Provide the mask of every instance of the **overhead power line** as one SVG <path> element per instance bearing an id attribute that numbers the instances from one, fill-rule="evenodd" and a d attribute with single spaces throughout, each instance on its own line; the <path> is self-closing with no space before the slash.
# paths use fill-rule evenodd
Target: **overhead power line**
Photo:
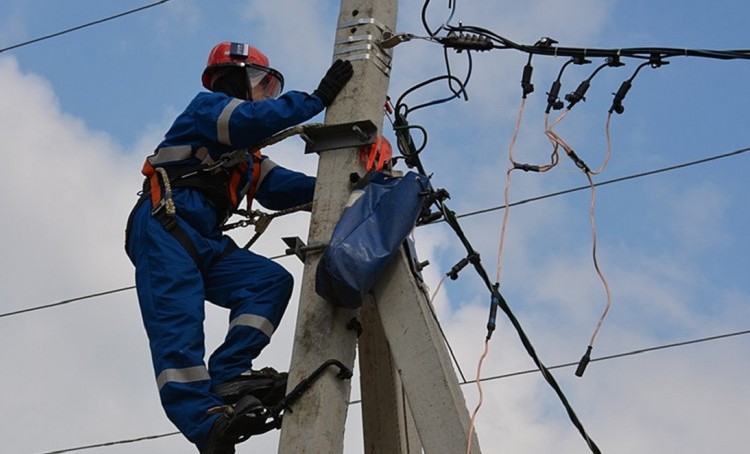
<path id="1" fill-rule="evenodd" d="M 722 159 L 739 155 L 750 151 L 750 147 L 746 147 L 741 149 L 693 161 L 675 165 L 652 170 L 594 183 L 594 187 L 598 187 L 653 175 L 698 165 L 712 161 Z M 529 198 L 508 204 L 508 206 L 502 205 L 457 215 L 456 218 L 462 218 L 499 210 L 541 200 L 569 194 L 575 192 L 592 189 L 590 185 L 586 185 L 565 190 Z"/>
<path id="2" fill-rule="evenodd" d="M 111 294 L 133 289 L 136 287 L 134 286 L 129 286 L 111 290 L 105 291 L 65 300 L 49 304 L 29 308 L 6 313 L 0 314 L 0 318 L 41 310 L 63 305 L 83 300 Z"/>
<path id="3" fill-rule="evenodd" d="M 0 49 L 0 53 L 1 53 L 28 45 L 53 38 L 98 24 L 113 20 L 163 4 L 171 0 L 162 0 L 133 9 L 104 18 L 80 25 L 54 33 L 23 42 L 7 47 Z"/>
<path id="4" fill-rule="evenodd" d="M 591 363 L 611 360 L 626 357 L 638 355 L 645 353 L 712 341 L 750 334 L 750 330 L 744 330 L 735 332 L 722 334 L 673 343 L 650 347 L 591 359 Z M 179 435 L 179 431 L 140 437 L 77 447 L 41 453 L 39 454 L 62 454 L 91 449 L 158 439 L 172 436 Z M 499 375 L 484 377 L 478 380 L 482 382 L 498 380 L 527 374 L 538 373 L 539 369 L 530 369 Z M 572 367 L 578 365 L 578 361 L 549 366 L 548 370 Z M 460 386 L 476 383 L 476 380 L 460 382 Z M 361 404 L 361 400 L 352 400 L 349 405 Z"/>
<path id="5" fill-rule="evenodd" d="M 84 446 L 53 451 L 42 453 L 45 454 L 61 454 L 98 448 L 139 442 L 169 437 L 181 434 L 178 432 L 171 432 L 162 434 L 138 437 L 138 438 L 127 439 Z"/>
<path id="6" fill-rule="evenodd" d="M 746 147 L 741 149 L 693 161 L 634 174 L 600 182 L 595 184 L 595 186 L 602 186 L 640 178 L 698 165 L 717 160 L 739 155 L 750 151 L 750 147 Z M 129 286 L 116 289 L 69 299 L 49 304 L 24 309 L 0 314 L 0 318 L 46 309 L 100 296 L 103 296 L 128 290 L 134 289 L 136 286 Z M 590 189 L 590 186 L 586 185 L 533 197 L 510 203 L 507 207 L 512 207 L 568 194 L 579 191 Z M 461 214 L 457 214 L 455 218 L 462 218 L 504 209 L 505 205 L 498 206 Z M 274 260 L 288 256 L 290 254 L 282 254 L 270 258 Z M 435 224 L 439 222 L 444 221 L 436 221 Z"/>

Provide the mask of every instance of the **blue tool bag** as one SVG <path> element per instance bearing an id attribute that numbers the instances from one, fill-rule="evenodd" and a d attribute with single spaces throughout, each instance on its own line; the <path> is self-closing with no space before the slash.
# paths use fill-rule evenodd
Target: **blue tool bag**
<path id="1" fill-rule="evenodd" d="M 360 307 L 366 294 L 371 290 L 384 268 L 413 229 L 422 210 L 424 199 L 430 187 L 428 178 L 410 171 L 402 177 L 393 177 L 381 172 L 374 172 L 363 179 L 364 185 L 358 184 L 359 188 L 354 190 L 317 267 L 315 288 L 317 293 L 327 301 L 338 306 L 353 309 Z"/>

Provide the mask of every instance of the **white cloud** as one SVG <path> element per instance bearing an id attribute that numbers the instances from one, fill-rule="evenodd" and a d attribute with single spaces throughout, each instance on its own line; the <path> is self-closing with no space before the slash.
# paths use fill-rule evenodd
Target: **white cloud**
<path id="1" fill-rule="evenodd" d="M 0 291 L 6 311 L 131 284 L 133 272 L 121 247 L 124 222 L 141 181 L 138 170 L 176 111 L 136 137 L 131 150 L 62 110 L 47 80 L 22 72 L 14 58 L 0 58 L 0 131 L 6 153 L 0 173 L 2 223 Z M 134 291 L 0 320 L 2 339 L 0 354 L 6 365 L 0 399 L 9 410 L 0 415 L 0 433 L 8 452 L 26 453 L 174 431 L 159 406 Z M 727 286 L 701 275 L 701 258 L 738 240 L 722 233 L 739 204 L 715 184 L 703 183 L 687 191 L 665 185 L 657 195 L 667 202 L 641 208 L 638 214 L 659 225 L 651 238 L 635 238 L 637 227 L 620 229 L 615 240 L 600 236 L 600 261 L 613 289 L 614 305 L 593 353 L 595 357 L 744 328 L 750 312 L 744 281 Z M 574 378 L 571 367 L 554 372 L 593 438 L 606 453 L 659 452 L 743 452 L 750 441 L 744 427 L 748 419 L 747 340 L 741 337 L 591 364 L 583 379 Z M 591 264 L 586 194 L 512 208 L 504 260 L 503 291 L 547 365 L 578 360 L 603 305 L 603 291 Z M 470 87 L 471 101 L 424 112 L 413 119 L 429 127 L 431 148 L 423 156 L 437 183 L 453 193 L 449 205 L 458 211 L 501 204 L 509 129 L 516 114 L 522 58 L 477 54 L 478 71 Z M 476 423 L 484 453 L 581 453 L 586 449 L 551 391 L 536 373 L 484 383 L 485 401 Z M 241 30 L 252 23 L 251 36 L 286 73 L 290 87 L 308 89 L 319 80 L 329 61 L 335 5 L 284 1 L 270 5 L 251 2 Z M 544 33 L 574 46 L 598 37 L 612 4 L 582 0 L 507 5 L 460 1 L 457 18 L 489 27 L 511 38 L 531 42 Z M 467 379 L 473 379 L 485 332 L 489 296 L 469 266 L 456 283 L 447 279 L 436 298 L 437 311 Z M 464 252 L 445 225 L 418 229 L 419 257 L 432 263 L 423 273 L 431 289 Z M 425 42 L 415 42 L 397 47 L 393 94 L 441 69 L 442 53 Z M 482 373 L 487 376 L 534 368 L 508 323 L 502 317 Z M 461 220 L 493 279 L 501 211 Z M 564 166 L 551 175 L 514 174 L 513 200 L 583 180 Z M 275 221 L 256 247 L 262 253 L 273 256 L 283 251 L 280 236 L 306 236 L 309 215 L 297 214 Z M 281 327 L 259 362 L 284 369 L 289 363 L 298 289 Z M 539 105 L 532 105 L 518 150 L 525 160 L 546 159 L 549 147 L 539 128 Z M 294 139 L 265 150 L 278 163 L 314 174 L 316 156 L 301 157 L 302 141 Z M 175 453 L 193 449 L 178 436 L 106 449 L 110 453 L 154 452 Z M 565 131 L 578 144 L 600 135 L 601 126 L 577 111 Z M 207 326 L 209 348 L 219 343 L 226 329 L 226 313 L 209 308 Z M 357 408 L 352 408 L 347 426 L 346 453 L 362 452 Z M 421 33 L 418 14 L 421 1 L 402 6 L 399 30 Z M 274 452 L 278 432 L 239 445 L 238 452 Z M 537 99 L 562 61 L 537 62 Z M 281 260 L 301 282 L 301 263 L 293 256 Z M 464 387 L 470 411 L 477 402 L 474 386 Z M 612 224 L 641 221 L 618 214 Z M 630 199 L 647 201 L 640 190 L 627 193 Z M 616 138 L 638 135 L 637 124 Z M 233 233 L 243 243 L 253 232 Z M 434 2 L 436 13 L 445 11 L 444 3 Z M 681 248 L 665 247 L 675 237 Z M 196 18 L 189 7 L 184 18 Z"/>

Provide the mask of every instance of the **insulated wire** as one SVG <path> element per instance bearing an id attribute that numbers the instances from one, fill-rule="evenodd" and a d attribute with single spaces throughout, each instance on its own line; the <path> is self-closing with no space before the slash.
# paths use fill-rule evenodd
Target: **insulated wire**
<path id="1" fill-rule="evenodd" d="M 481 383 L 481 371 L 483 363 L 489 351 L 489 337 L 486 337 L 484 344 L 484 349 L 481 355 L 477 366 L 476 381 L 479 396 L 477 405 L 472 413 L 470 421 L 466 454 L 471 454 L 471 451 L 476 418 L 479 411 L 483 403 L 484 394 Z"/>
<path id="2" fill-rule="evenodd" d="M 629 351 L 591 359 L 591 362 L 599 362 L 622 358 L 662 350 L 702 343 L 750 334 L 750 329 L 739 331 L 700 338 Z M 132 439 L 128 439 L 78 447 L 46 452 L 39 454 L 60 454 L 102 447 L 110 447 L 116 445 L 132 443 L 156 439 L 179 435 L 180 431 L 141 437 Z M 527 375 L 540 372 L 539 369 L 534 368 L 481 378 L 481 382 L 500 380 L 523 375 Z M 572 367 L 578 364 L 577 362 L 569 362 L 548 367 L 548 370 Z M 361 399 L 349 401 L 349 405 L 361 404 Z M 460 383 L 464 385 L 472 384 L 473 382 Z"/>
<path id="3" fill-rule="evenodd" d="M 489 350 L 489 334 L 484 341 L 484 350 L 478 362 L 476 376 L 476 382 L 479 394 L 479 400 L 471 416 L 466 454 L 471 454 L 472 439 L 477 415 L 483 403 L 483 392 L 480 380 L 481 374 L 481 368 Z M 508 152 L 508 156 L 511 166 L 506 172 L 506 180 L 504 190 L 505 204 L 509 204 L 509 194 L 514 166 L 513 151 L 516 143 L 522 120 L 526 101 L 526 97 L 523 97 L 520 104 L 518 114 Z M 510 210 L 505 210 L 503 215 L 498 250 L 496 282 L 499 288 L 501 280 L 502 263 L 503 249 L 509 215 Z"/>
<path id="4" fill-rule="evenodd" d="M 717 160 L 738 156 L 745 153 L 750 152 L 750 146 L 740 149 L 696 160 L 642 172 L 602 181 L 594 184 L 595 187 L 599 187 L 623 182 L 704 164 Z M 590 189 L 590 185 L 585 185 L 523 199 L 512 203 L 454 215 L 456 219 L 466 218 L 499 210 L 526 204 Z M 104 295 L 135 289 L 135 285 L 83 296 L 69 299 L 58 302 L 0 314 L 0 318 L 32 312 L 63 305 L 82 300 Z M 294 255 L 285 253 L 270 257 L 271 260 L 276 260 Z M 439 220 L 427 225 L 437 224 L 445 221 Z"/>
<path id="5" fill-rule="evenodd" d="M 0 49 L 0 53 L 1 53 L 35 43 L 53 38 L 75 31 L 115 19 L 157 6 L 165 3 L 171 0 L 162 0 L 133 9 L 111 16 L 80 25 L 51 34 L 40 37 Z"/>
<path id="6" fill-rule="evenodd" d="M 508 150 L 508 158 L 510 163 L 510 167 L 506 172 L 506 181 L 504 189 L 504 198 L 506 206 L 509 204 L 509 195 L 512 178 L 512 174 L 515 164 L 513 152 L 516 144 L 525 108 L 526 98 L 523 97 L 519 106 L 519 110 L 515 124 L 513 133 Z M 496 281 L 499 285 L 501 283 L 503 250 L 509 213 L 510 209 L 506 209 L 503 215 L 498 250 Z"/>
<path id="7" fill-rule="evenodd" d="M 592 348 L 596 338 L 607 315 L 612 305 L 612 300 L 611 291 L 607 281 L 599 266 L 597 256 L 597 233 L 594 213 L 596 198 L 596 187 L 593 181 L 591 174 L 600 174 L 606 166 L 611 156 L 611 144 L 610 125 L 612 117 L 611 111 L 607 117 L 605 128 L 607 153 L 606 157 L 602 165 L 598 171 L 586 173 L 591 189 L 591 195 L 590 218 L 592 234 L 592 256 L 595 269 L 604 287 L 606 295 L 606 304 L 590 339 L 588 346 Z"/>
<path id="8" fill-rule="evenodd" d="M 547 136 L 552 143 L 554 147 L 561 146 L 566 152 L 583 171 L 587 178 L 591 192 L 591 199 L 590 203 L 589 214 L 592 236 L 592 259 L 595 270 L 604 287 L 606 298 L 605 308 L 600 316 L 588 345 L 590 351 L 609 311 L 612 305 L 612 298 L 611 291 L 606 278 L 600 267 L 597 252 L 597 232 L 595 218 L 596 196 L 596 188 L 592 176 L 601 174 L 607 166 L 612 153 L 610 127 L 612 112 L 609 113 L 605 124 L 606 144 L 606 155 L 599 169 L 594 171 L 588 168 L 575 154 L 569 144 L 564 141 L 553 129 L 557 125 L 568 115 L 571 109 L 567 109 L 564 113 L 559 116 L 553 123 L 546 128 L 546 132 Z M 585 369 L 585 363 L 582 363 L 579 377 Z M 545 125 L 547 125 L 549 116 L 545 113 Z M 506 198 L 506 206 L 509 205 Z M 588 357 L 589 353 L 585 355 Z"/>
<path id="9" fill-rule="evenodd" d="M 700 165 L 718 160 L 738 156 L 750 152 L 750 147 L 745 147 L 728 152 L 710 156 L 700 159 L 628 175 L 595 183 L 594 187 L 599 187 L 623 182 Z M 512 207 L 569 194 L 591 188 L 587 185 L 549 193 L 520 200 L 512 203 L 454 215 L 456 219 L 470 217 Z M 0 314 L 0 318 L 46 309 L 96 297 L 120 292 L 135 289 L 135 285 L 82 296 L 47 304 Z M 294 254 L 281 254 L 268 258 L 274 261 Z M 431 224 L 435 224 L 446 221 L 439 220 Z"/>

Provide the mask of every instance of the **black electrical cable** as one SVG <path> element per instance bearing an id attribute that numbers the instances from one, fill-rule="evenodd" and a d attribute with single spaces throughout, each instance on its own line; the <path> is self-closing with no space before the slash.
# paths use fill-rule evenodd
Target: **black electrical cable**
<path id="1" fill-rule="evenodd" d="M 431 106 L 442 103 L 447 102 L 463 95 L 465 101 L 469 99 L 463 81 L 452 75 L 440 75 L 416 84 L 405 91 L 398 99 L 395 106 L 395 111 L 399 112 L 403 110 L 404 117 L 409 113 L 425 107 Z M 417 90 L 433 83 L 447 79 L 452 83 L 458 84 L 461 88 L 451 96 L 427 102 L 413 107 L 409 107 L 403 103 L 403 99 L 408 95 Z"/>
<path id="2" fill-rule="evenodd" d="M 619 58 L 624 57 L 650 59 L 655 55 L 663 58 L 681 56 L 708 58 L 725 60 L 740 59 L 750 59 L 750 50 L 746 49 L 724 50 L 698 49 L 658 47 L 608 48 L 580 48 L 555 46 L 556 42 L 550 45 L 541 46 L 537 45 L 525 45 L 516 43 L 489 30 L 477 26 L 462 25 L 458 26 L 445 26 L 449 33 L 467 33 L 488 39 L 496 43 L 493 49 L 510 49 L 537 55 L 570 57 L 583 59 L 601 57 Z"/>
<path id="3" fill-rule="evenodd" d="M 429 4 L 432 0 L 425 0 L 422 7 L 421 16 L 422 23 L 425 31 L 432 37 L 438 34 L 446 25 L 441 25 L 437 30 L 433 32 L 430 28 L 427 22 L 426 15 Z M 448 6 L 450 10 L 450 14 L 447 20 L 446 19 L 446 24 L 451 20 L 455 12 L 457 0 L 448 0 Z"/>
<path id="4" fill-rule="evenodd" d="M 170 432 L 168 433 L 154 435 L 116 441 L 108 442 L 65 449 L 41 453 L 42 454 L 62 454 L 72 452 L 105 447 L 109 447 L 117 445 L 127 444 L 163 438 L 177 435 L 181 432 Z"/>
<path id="5" fill-rule="evenodd" d="M 101 292 L 64 300 L 49 304 L 14 311 L 0 314 L 0 318 L 41 310 L 68 304 L 83 300 L 130 290 L 135 288 L 135 286 L 128 286 L 120 288 Z"/>
<path id="6" fill-rule="evenodd" d="M 631 77 L 623 82 L 616 93 L 614 93 L 613 102 L 609 111 L 610 114 L 614 112 L 621 114 L 625 111 L 622 102 L 632 86 L 634 80 L 644 66 L 650 66 L 653 68 L 658 68 L 669 63 L 660 58 L 655 58 L 648 62 L 638 65 Z"/>
<path id="7" fill-rule="evenodd" d="M 462 24 L 458 26 L 447 25 L 443 27 L 450 34 L 463 35 L 465 39 L 458 41 L 443 38 L 439 38 L 435 40 L 445 46 L 451 47 L 455 44 L 461 49 L 465 49 L 467 44 L 472 41 L 478 44 L 476 50 L 489 50 L 486 41 L 494 42 L 490 49 L 510 49 L 530 54 L 560 57 L 568 57 L 584 59 L 600 57 L 611 58 L 623 58 L 625 57 L 651 60 L 655 56 L 661 58 L 683 56 L 726 60 L 739 59 L 750 59 L 750 50 L 746 49 L 722 50 L 657 47 L 613 48 L 581 48 L 556 46 L 556 41 L 545 38 L 544 46 L 518 44 L 507 38 L 484 28 Z M 436 38 L 437 32 L 433 32 L 430 37 Z"/>
<path id="8" fill-rule="evenodd" d="M 166 3 L 171 0 L 161 0 L 156 2 L 133 9 L 104 18 L 57 32 L 52 34 L 47 35 L 0 49 L 0 53 L 1 53 L 28 45 L 53 38 L 85 28 L 112 20 L 138 12 Z"/>
<path id="9" fill-rule="evenodd" d="M 486 339 L 489 340 L 495 327 L 494 314 L 498 307 L 505 313 L 518 335 L 525 349 L 559 399 L 566 411 L 571 422 L 581 435 L 592 453 L 601 454 L 600 449 L 587 433 L 567 398 L 554 377 L 542 362 L 523 328 L 513 312 L 498 290 L 497 285 L 493 285 L 480 261 L 480 256 L 474 249 L 458 223 L 454 212 L 447 208 L 442 197 L 434 197 L 433 203 L 438 206 L 445 220 L 453 230 L 466 249 L 466 259 L 462 260 L 462 267 L 470 263 L 487 287 L 491 296 L 490 320 L 487 325 L 488 332 Z M 403 129 L 398 133 L 409 135 L 409 129 Z M 419 155 L 415 159 L 419 163 Z M 407 119 L 403 118 L 404 124 Z M 423 169 L 421 165 L 416 166 Z M 421 173 L 425 174 L 422 169 Z"/>
<path id="10" fill-rule="evenodd" d="M 473 69 L 473 62 L 471 52 L 467 51 L 466 53 L 468 62 L 467 74 L 463 81 L 460 85 L 458 89 L 454 89 L 451 77 L 448 80 L 448 84 L 449 88 L 454 96 L 441 102 L 445 102 L 460 97 L 463 93 L 465 100 L 468 100 L 468 94 L 465 87 L 468 85 Z M 444 60 L 448 77 L 452 75 L 450 61 L 447 48 L 444 48 Z"/>

